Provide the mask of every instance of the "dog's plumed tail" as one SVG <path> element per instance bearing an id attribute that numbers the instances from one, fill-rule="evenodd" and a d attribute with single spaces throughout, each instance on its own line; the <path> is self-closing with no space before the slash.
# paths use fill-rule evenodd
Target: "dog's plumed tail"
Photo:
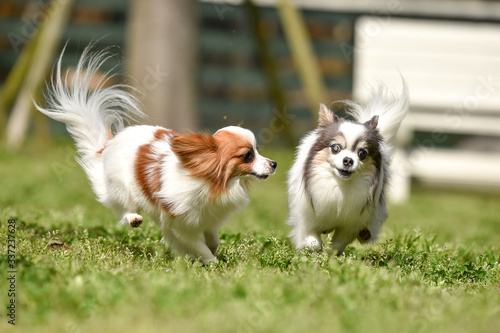
<path id="1" fill-rule="evenodd" d="M 347 112 L 357 121 L 364 124 L 375 116 L 378 116 L 378 123 L 377 128 L 384 139 L 389 155 L 393 154 L 395 147 L 395 137 L 401 123 L 407 114 L 409 105 L 409 98 L 408 87 L 403 80 L 403 88 L 399 98 L 389 93 L 385 85 L 379 85 L 378 89 L 373 89 L 370 97 L 366 105 L 360 105 L 350 101 L 346 101 L 348 108 Z"/>
<path id="2" fill-rule="evenodd" d="M 91 53 L 92 45 L 84 50 L 76 68 L 72 71 L 71 76 L 67 71 L 63 76 L 60 69 L 64 50 L 59 58 L 46 98 L 47 102 L 47 108 L 36 105 L 38 110 L 49 117 L 66 124 L 67 130 L 75 141 L 80 157 L 78 161 L 85 171 L 97 196 L 99 201 L 103 202 L 105 195 L 104 176 L 101 153 L 107 141 L 113 138 L 113 134 L 122 130 L 129 121 L 144 118 L 144 114 L 140 110 L 138 100 L 124 89 L 131 88 L 121 84 L 105 87 L 113 76 L 108 72 L 103 75 L 98 72 L 103 63 L 112 56 L 106 51 Z"/>

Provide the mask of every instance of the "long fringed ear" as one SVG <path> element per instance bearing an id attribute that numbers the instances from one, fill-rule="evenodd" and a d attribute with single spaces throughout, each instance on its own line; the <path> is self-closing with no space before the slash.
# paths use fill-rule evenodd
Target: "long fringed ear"
<path id="1" fill-rule="evenodd" d="M 364 123 L 366 125 L 373 130 L 375 130 L 377 128 L 379 117 L 378 115 L 375 115 L 368 121 Z"/>
<path id="2" fill-rule="evenodd" d="M 188 135 L 182 135 L 171 139 L 171 146 L 172 150 L 186 169 L 191 170 L 195 174 L 199 175 L 203 174 L 203 170 L 213 163 L 206 163 L 209 161 L 214 159 L 218 149 L 217 143 L 214 137 L 210 134 L 203 134 L 193 133 Z"/>
<path id="3" fill-rule="evenodd" d="M 338 117 L 325 105 L 321 103 L 320 102 L 319 117 L 319 127 L 325 127 L 338 121 Z"/>
<path id="4" fill-rule="evenodd" d="M 194 133 L 192 134 L 179 136 L 172 139 L 171 144 L 172 150 L 179 159 L 184 168 L 190 172 L 192 176 L 206 179 L 210 185 L 212 195 L 216 196 L 226 189 L 227 181 L 224 175 L 225 164 L 221 160 L 218 143 L 215 137 L 210 134 L 202 134 Z"/>

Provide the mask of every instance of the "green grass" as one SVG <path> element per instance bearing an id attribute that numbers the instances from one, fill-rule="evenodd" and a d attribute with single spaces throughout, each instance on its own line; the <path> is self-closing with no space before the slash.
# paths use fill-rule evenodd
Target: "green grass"
<path id="1" fill-rule="evenodd" d="M 278 160 L 279 172 L 267 181 L 253 184 L 252 203 L 223 228 L 218 256 L 220 263 L 206 267 L 185 258 L 175 258 L 160 244 L 161 232 L 148 218 L 142 227 L 134 230 L 118 226 L 116 216 L 96 202 L 84 174 L 73 160 L 73 150 L 61 144 L 50 150 L 29 148 L 16 155 L 0 149 L 0 213 L 3 222 L 0 227 L 0 284 L 1 304 L 7 305 L 7 218 L 17 218 L 17 326 L 9 326 L 3 308 L 0 331 L 51 332 L 306 332 L 495 332 L 500 326 L 500 219 L 498 215 L 499 195 L 448 191 L 415 187 L 409 205 L 389 207 L 390 216 L 378 243 L 368 246 L 353 243 L 342 258 L 329 258 L 325 253 L 295 252 L 287 238 L 285 172 L 291 164 L 291 151 L 267 151 L 262 153 Z"/>

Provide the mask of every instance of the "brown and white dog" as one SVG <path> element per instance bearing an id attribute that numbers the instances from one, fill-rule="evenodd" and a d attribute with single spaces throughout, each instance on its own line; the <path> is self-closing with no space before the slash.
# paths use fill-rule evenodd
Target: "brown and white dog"
<path id="1" fill-rule="evenodd" d="M 144 117 L 135 98 L 124 90 L 127 86 L 115 85 L 91 91 L 90 84 L 100 66 L 109 56 L 105 53 L 91 54 L 88 48 L 84 52 L 70 80 L 66 77 L 61 77 L 61 54 L 48 97 L 48 109 L 37 107 L 43 114 L 66 124 L 68 131 L 75 141 L 80 158 L 79 162 L 87 174 L 98 201 L 117 212 L 121 217 L 120 224 L 138 227 L 144 218 L 139 214 L 142 209 L 152 216 L 163 231 L 165 243 L 179 253 L 200 259 L 204 263 L 215 261 L 219 240 L 218 230 L 228 218 L 249 202 L 247 182 L 251 179 L 265 179 L 275 172 L 277 163 L 260 155 L 257 150 L 255 136 L 248 130 L 234 126 L 222 128 L 212 135 L 193 133 L 184 135 L 162 127 L 144 125 L 124 127 L 126 120 Z M 103 77 L 99 86 L 106 83 L 107 78 Z"/>

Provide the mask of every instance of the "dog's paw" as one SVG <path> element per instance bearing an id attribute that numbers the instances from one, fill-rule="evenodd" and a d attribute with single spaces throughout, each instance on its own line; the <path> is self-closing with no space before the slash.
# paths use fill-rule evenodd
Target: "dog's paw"
<path id="1" fill-rule="evenodd" d="M 304 248 L 315 251 L 321 251 L 322 247 L 322 243 L 321 240 L 314 236 L 307 236 L 304 242 Z"/>
<path id="2" fill-rule="evenodd" d="M 360 231 L 358 236 L 359 240 L 363 241 L 367 241 L 371 238 L 371 234 L 370 230 L 366 227 L 365 227 Z"/>
<path id="3" fill-rule="evenodd" d="M 219 260 L 214 256 L 215 257 L 204 259 L 200 259 L 204 266 L 215 265 L 219 263 Z"/>
<path id="4" fill-rule="evenodd" d="M 135 228 L 139 227 L 142 223 L 143 219 L 142 220 L 142 216 L 139 216 L 135 218 L 131 221 L 130 222 L 130 226 L 134 228 Z"/>
<path id="5" fill-rule="evenodd" d="M 120 220 L 120 224 L 124 225 L 128 225 L 131 227 L 135 228 L 139 227 L 142 223 L 143 222 L 143 218 L 141 215 L 133 213 L 129 213 L 129 214 L 124 215 L 121 221 Z"/>

